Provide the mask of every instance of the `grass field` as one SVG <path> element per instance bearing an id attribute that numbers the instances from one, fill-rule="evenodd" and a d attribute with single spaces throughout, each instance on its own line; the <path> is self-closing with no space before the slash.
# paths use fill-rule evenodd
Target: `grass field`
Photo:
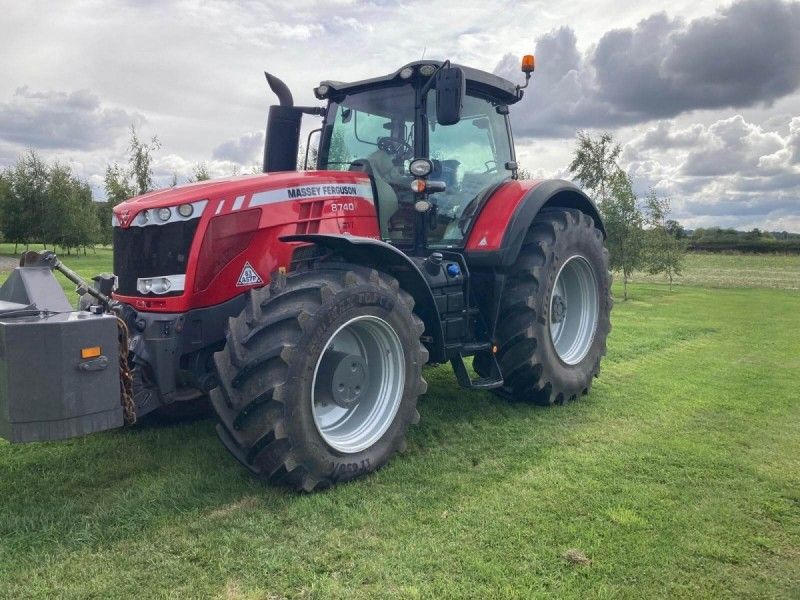
<path id="1" fill-rule="evenodd" d="M 800 255 L 738 254 L 690 253 L 686 257 L 684 273 L 676 278 L 675 283 L 686 285 L 700 285 L 712 287 L 740 288 L 763 287 L 782 289 L 800 290 Z M 633 277 L 634 282 L 666 282 L 664 275 L 652 275 L 636 272 Z"/>
<path id="2" fill-rule="evenodd" d="M 152 424 L 65 442 L 14 446 L 0 442 L 0 598 L 38 597 L 319 598 L 716 597 L 799 598 L 800 586 L 800 293 L 734 274 L 730 279 L 749 283 L 750 289 L 717 289 L 683 284 L 670 294 L 664 284 L 638 283 L 631 286 L 632 300 L 615 305 L 608 357 L 590 396 L 567 406 L 544 409 L 459 390 L 448 368 L 427 369 L 429 391 L 420 401 L 421 423 L 411 430 L 408 453 L 367 479 L 314 495 L 297 495 L 256 482 L 230 458 L 215 437 L 211 420 L 171 426 Z M 757 269 L 789 272 L 787 288 L 797 288 L 798 264 L 771 256 Z M 72 261 L 84 274 L 108 268 L 108 252 Z M 730 261 L 725 256 L 720 264 L 750 272 L 753 257 Z"/>

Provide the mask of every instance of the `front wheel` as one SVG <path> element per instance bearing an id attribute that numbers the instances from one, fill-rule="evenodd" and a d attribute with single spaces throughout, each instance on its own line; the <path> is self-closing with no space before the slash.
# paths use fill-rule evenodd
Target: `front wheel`
<path id="1" fill-rule="evenodd" d="M 565 402 L 589 391 L 593 378 L 599 374 L 600 362 L 606 351 L 606 340 L 610 330 L 611 292 L 611 278 L 608 268 L 608 253 L 603 244 L 603 237 L 590 216 L 575 209 L 552 208 L 543 210 L 535 219 L 526 237 L 518 259 L 510 272 L 503 295 L 497 331 L 497 359 L 505 382 L 504 393 L 518 400 L 527 400 L 546 405 Z M 479 373 L 489 370 L 487 356 L 477 356 L 474 365 Z"/>
<path id="2" fill-rule="evenodd" d="M 224 444 L 242 463 L 259 476 L 307 492 L 361 476 L 382 467 L 397 452 L 404 449 L 406 428 L 420 419 L 416 409 L 417 397 L 427 389 L 420 372 L 429 355 L 419 340 L 425 326 L 413 312 L 413 299 L 388 275 L 352 265 L 318 269 L 278 278 L 267 288 L 251 291 L 248 305 L 239 317 L 231 319 L 225 349 L 214 356 L 220 386 L 211 392 L 212 402 L 220 420 L 217 430 Z"/>

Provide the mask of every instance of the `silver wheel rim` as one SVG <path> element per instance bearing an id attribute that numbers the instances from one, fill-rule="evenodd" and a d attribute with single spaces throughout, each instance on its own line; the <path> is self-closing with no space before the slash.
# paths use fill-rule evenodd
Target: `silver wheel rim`
<path id="1" fill-rule="evenodd" d="M 550 335 L 559 359 L 569 365 L 577 364 L 586 356 L 593 342 L 598 322 L 599 302 L 596 279 L 592 268 L 586 259 L 580 256 L 573 256 L 566 261 L 559 270 L 550 298 Z"/>
<path id="2" fill-rule="evenodd" d="M 337 329 L 326 345 L 317 362 L 312 383 L 312 411 L 315 425 L 326 444 L 342 453 L 356 453 L 370 447 L 380 439 L 393 422 L 402 399 L 405 377 L 405 361 L 402 344 L 396 332 L 385 320 L 372 316 L 360 316 L 349 321 Z"/>

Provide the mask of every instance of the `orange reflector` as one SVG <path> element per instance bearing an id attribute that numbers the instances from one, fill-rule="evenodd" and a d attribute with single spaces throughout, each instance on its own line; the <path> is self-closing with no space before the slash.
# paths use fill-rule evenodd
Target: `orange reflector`
<path id="1" fill-rule="evenodd" d="M 420 193 L 424 192 L 426 188 L 426 184 L 425 180 L 421 179 L 416 179 L 411 182 L 410 186 L 412 191 L 416 193 Z"/>
<path id="2" fill-rule="evenodd" d="M 81 348 L 81 358 L 86 359 L 91 358 L 95 358 L 101 356 L 101 346 L 93 346 L 95 347 Z"/>
<path id="3" fill-rule="evenodd" d="M 526 73 L 535 71 L 535 57 L 532 55 L 524 55 L 522 58 L 521 70 Z"/>

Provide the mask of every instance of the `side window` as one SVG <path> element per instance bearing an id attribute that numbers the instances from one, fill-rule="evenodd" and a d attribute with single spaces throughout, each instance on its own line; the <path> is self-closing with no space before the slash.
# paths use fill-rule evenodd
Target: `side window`
<path id="1" fill-rule="evenodd" d="M 506 169 L 506 163 L 511 160 L 509 139 L 504 116 L 497 113 L 495 106 L 482 98 L 466 96 L 461 121 L 455 125 L 441 126 L 431 119 L 429 134 L 430 156 L 434 163 L 434 172 L 430 178 L 444 181 L 447 187 L 445 192 L 430 195 L 437 208 L 437 220 L 435 229 L 429 235 L 430 245 L 452 246 L 460 245 L 464 234 L 462 230 L 466 225 L 462 217 L 466 208 L 487 188 L 510 177 L 512 173 Z M 428 114 L 430 119 L 435 113 L 435 99 L 431 93 L 428 97 Z"/>

